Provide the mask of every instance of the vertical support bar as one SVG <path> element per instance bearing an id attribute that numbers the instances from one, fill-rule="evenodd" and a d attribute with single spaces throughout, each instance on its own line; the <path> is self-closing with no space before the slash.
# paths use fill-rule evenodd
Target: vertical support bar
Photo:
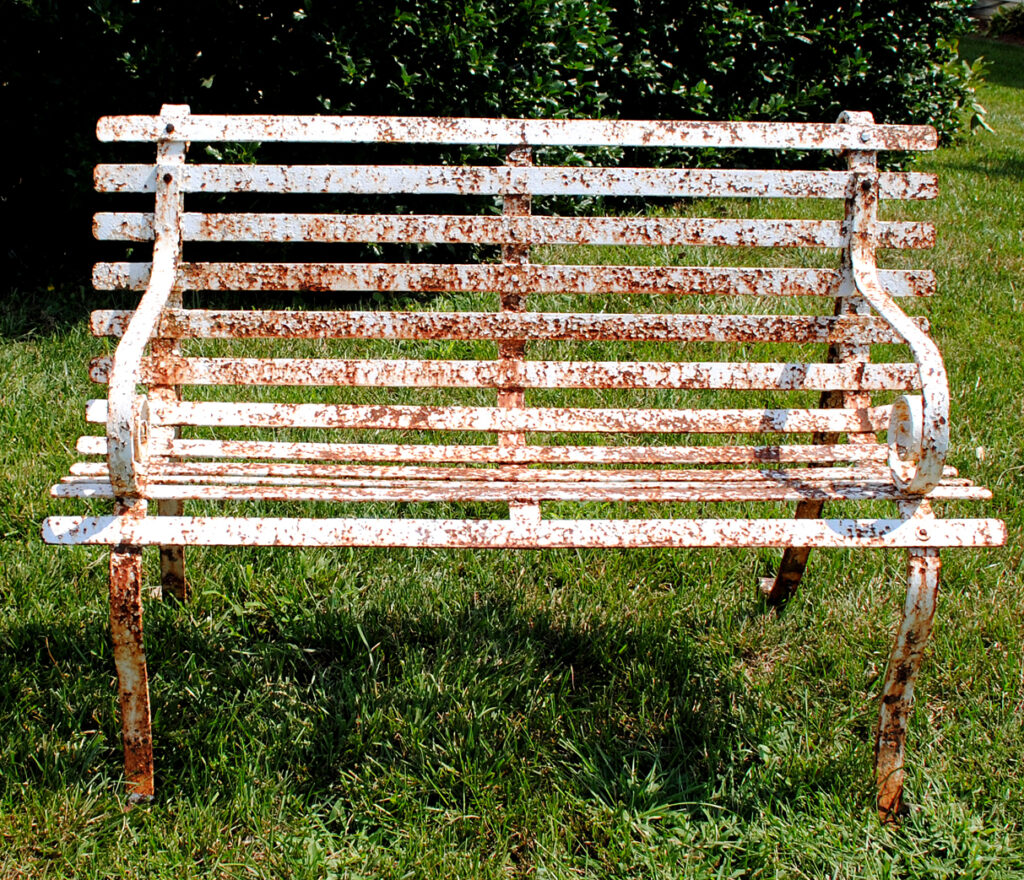
<path id="1" fill-rule="evenodd" d="M 498 356 L 507 382 L 498 390 L 497 401 L 499 407 L 518 409 L 525 407 L 525 395 L 522 383 L 522 374 L 525 355 L 525 339 L 499 342 Z M 531 211 L 531 194 L 527 191 L 518 191 L 514 185 L 510 192 L 503 194 L 503 216 L 510 217 L 530 216 Z M 529 262 L 530 244 L 506 244 L 502 246 L 502 262 L 506 265 L 524 265 Z M 506 290 L 501 292 L 500 311 L 524 312 L 528 293 L 521 290 Z M 510 502 L 510 519 L 535 522 L 541 517 L 539 503 L 524 503 Z M 506 154 L 506 164 L 511 167 L 527 167 L 533 164 L 532 149 L 526 145 L 517 145 L 509 148 Z M 509 431 L 498 434 L 499 448 L 518 448 L 526 445 L 526 433 Z M 520 466 L 504 465 L 503 470 L 517 470 Z"/>
<path id="2" fill-rule="evenodd" d="M 877 788 L 877 808 L 880 819 L 885 823 L 895 822 L 905 810 L 902 799 L 904 776 L 904 749 L 907 725 L 913 705 L 914 687 L 925 645 L 932 629 L 939 583 L 940 562 L 938 549 L 909 549 L 908 554 L 908 586 L 902 621 L 891 654 L 882 693 L 881 708 L 875 743 L 875 772 Z"/>
<path id="3" fill-rule="evenodd" d="M 183 602 L 188 599 L 188 585 L 186 579 L 184 546 L 160 546 L 160 585 L 152 590 L 154 597 L 165 595 Z M 185 142 L 166 139 L 157 143 L 157 166 L 179 166 L 184 164 L 189 144 Z M 179 436 L 180 430 L 176 427 L 153 425 L 150 432 L 151 456 L 166 456 L 171 442 Z M 164 105 L 161 109 L 161 119 L 168 125 L 181 131 L 189 114 L 188 105 Z M 153 402 L 171 404 L 181 399 L 181 387 L 169 385 L 150 385 L 149 396 Z M 151 354 L 158 357 L 177 356 L 181 354 L 180 340 L 156 336 L 151 343 Z M 157 502 L 157 516 L 184 516 L 184 502 L 177 500 Z M 167 308 L 182 308 L 182 290 L 174 289 L 167 301 Z M 177 207 L 178 217 L 184 213 L 184 194 L 179 191 Z M 178 246 L 178 263 L 182 261 L 182 241 L 179 235 Z M 166 133 L 173 135 L 173 130 Z"/>
<path id="4" fill-rule="evenodd" d="M 110 620 L 114 659 L 119 681 L 119 697 L 125 761 L 125 775 L 130 803 L 151 798 L 154 792 L 151 719 L 147 669 L 143 638 L 142 601 L 142 548 L 138 546 L 119 545 L 112 547 L 110 557 Z M 115 514 L 123 516 L 145 516 L 144 502 L 140 502 L 130 509 L 119 504 Z"/>
<path id="5" fill-rule="evenodd" d="M 836 316 L 869 314 L 871 310 L 867 302 L 857 294 L 853 279 L 850 245 L 854 216 L 861 206 L 855 191 L 845 199 L 843 229 L 848 244 L 843 250 L 840 274 L 840 284 L 834 312 Z M 776 578 L 765 578 L 761 584 L 769 606 L 781 607 L 793 596 L 804 574 L 811 550 L 807 547 L 791 548 L 784 550 Z M 871 393 L 864 391 L 823 391 L 819 404 L 819 408 L 869 408 L 871 404 Z M 827 363 L 870 363 L 870 346 L 865 344 L 836 343 L 828 346 Z M 877 171 L 877 153 L 869 151 L 851 151 L 846 154 L 847 166 L 852 173 Z M 824 501 L 804 501 L 797 504 L 794 519 L 816 519 L 821 517 L 824 507 Z M 838 121 L 842 123 L 865 125 L 873 124 L 873 117 L 869 112 L 843 112 Z M 877 436 L 872 432 L 849 433 L 848 440 L 851 444 L 866 443 L 877 444 Z M 837 444 L 840 438 L 837 434 L 815 433 L 812 438 L 814 444 Z"/>

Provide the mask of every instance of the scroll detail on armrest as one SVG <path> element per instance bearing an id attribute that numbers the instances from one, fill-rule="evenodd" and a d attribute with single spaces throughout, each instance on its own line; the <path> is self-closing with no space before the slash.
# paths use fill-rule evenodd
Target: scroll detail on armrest
<path id="1" fill-rule="evenodd" d="M 851 249 L 851 257 L 853 280 L 856 290 L 905 341 L 918 365 L 922 387 L 921 396 L 903 396 L 893 406 L 888 433 L 890 467 L 896 484 L 909 493 L 926 494 L 940 482 L 949 442 L 949 396 L 947 376 L 940 352 L 932 339 L 909 318 L 881 286 L 878 280 L 873 251 L 858 244 L 855 236 Z"/>

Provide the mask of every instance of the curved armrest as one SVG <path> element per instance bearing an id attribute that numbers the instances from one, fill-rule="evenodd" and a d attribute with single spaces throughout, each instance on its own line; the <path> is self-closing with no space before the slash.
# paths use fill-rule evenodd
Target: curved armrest
<path id="1" fill-rule="evenodd" d="M 933 340 L 912 321 L 881 286 L 872 254 L 864 253 L 864 247 L 855 241 L 850 250 L 853 280 L 856 290 L 879 314 L 908 345 L 918 366 L 922 385 L 922 396 L 903 396 L 893 407 L 889 428 L 889 462 L 895 482 L 905 491 L 915 494 L 926 494 L 940 482 L 949 442 L 949 396 L 947 374 L 939 351 Z"/>
<path id="2" fill-rule="evenodd" d="M 108 448 L 108 464 L 111 483 L 117 497 L 138 497 L 145 480 L 145 465 L 148 441 L 148 408 L 145 397 L 135 393 L 141 374 L 141 359 L 159 321 L 161 313 L 174 289 L 177 248 L 162 260 L 155 251 L 151 277 L 146 290 L 115 352 L 108 382 L 108 410 L 106 431 Z"/>
<path id="3" fill-rule="evenodd" d="M 178 168 L 170 165 L 157 165 L 157 201 L 154 223 L 155 240 L 151 275 L 145 292 L 114 354 L 108 382 L 107 444 L 109 476 L 116 498 L 128 500 L 139 497 L 144 486 L 148 439 L 148 407 L 145 397 L 135 394 L 141 375 L 141 361 L 147 345 L 153 337 L 162 312 L 175 288 L 180 245 Z"/>

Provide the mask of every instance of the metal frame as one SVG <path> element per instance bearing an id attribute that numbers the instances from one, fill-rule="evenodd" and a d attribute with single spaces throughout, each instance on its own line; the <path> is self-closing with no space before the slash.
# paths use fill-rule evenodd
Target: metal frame
<path id="1" fill-rule="evenodd" d="M 812 547 L 906 548 L 910 560 L 908 598 L 884 688 L 876 758 L 879 815 L 888 822 L 901 812 L 905 731 L 921 652 L 933 618 L 941 547 L 1001 545 L 1006 527 L 995 519 L 937 519 L 931 501 L 991 497 L 944 465 L 949 438 L 949 397 L 945 371 L 924 319 L 907 317 L 895 300 L 934 293 L 932 272 L 877 269 L 878 248 L 929 248 L 936 233 L 929 224 L 878 220 L 878 200 L 935 198 L 934 175 L 877 171 L 877 150 L 934 149 L 936 133 L 929 127 L 877 125 L 868 113 L 844 113 L 835 124 L 329 117 L 197 116 L 185 106 L 166 105 L 158 117 L 104 117 L 97 128 L 101 140 L 155 142 L 155 164 L 105 164 L 95 170 L 98 191 L 154 193 L 154 211 L 97 213 L 93 231 L 104 240 L 153 243 L 152 261 L 97 264 L 94 285 L 143 291 L 135 310 L 94 312 L 93 332 L 120 338 L 114 356 L 93 361 L 92 378 L 107 385 L 107 398 L 88 402 L 88 420 L 105 425 L 105 437 L 82 437 L 77 448 L 106 461 L 75 465 L 53 495 L 113 498 L 113 516 L 50 517 L 42 530 L 48 543 L 111 545 L 111 627 L 120 684 L 128 789 L 134 798 L 154 792 L 148 692 L 142 634 L 141 547 L 160 546 L 163 594 L 186 600 L 185 545 L 245 545 L 479 547 L 781 547 L 779 573 L 763 583 L 770 605 L 786 603 L 800 582 Z M 505 149 L 502 166 L 416 165 L 216 165 L 186 162 L 189 141 L 488 144 Z M 531 198 L 542 195 L 843 199 L 844 220 L 533 216 Z M 539 164 L 536 149 L 553 145 L 838 150 L 846 157 L 846 171 L 564 167 Z M 491 291 L 499 296 L 496 312 L 207 310 L 182 308 L 184 290 Z M 838 268 L 530 264 L 531 246 L 556 243 L 838 249 Z M 185 242 L 499 244 L 500 263 L 188 262 L 182 257 Z M 502 215 L 185 212 L 186 192 L 498 196 Z M 488 359 L 189 357 L 181 342 L 194 339 L 487 340 L 496 354 Z M 185 516 L 189 499 L 381 501 L 498 501 L 509 506 L 505 520 Z M 799 342 L 828 344 L 826 363 L 531 359 L 530 342 Z M 493 406 L 223 402 L 184 400 L 183 385 L 262 385 L 491 389 Z M 568 293 L 673 297 L 833 298 L 834 315 L 533 312 L 530 296 Z M 553 387 L 671 392 L 698 390 L 822 391 L 818 406 L 561 408 L 531 405 L 528 392 Z M 549 501 L 794 502 L 794 518 L 551 519 L 544 516 L 543 502 Z M 316 441 L 201 439 L 181 435 L 183 426 L 327 429 L 402 432 L 408 439 Z M 826 501 L 895 501 L 897 518 L 825 519 Z M 906 344 L 911 363 L 871 363 L 871 345 Z M 565 442 L 559 434 L 600 434 L 617 442 Z M 451 432 L 485 433 L 493 442 L 453 443 Z M 901 393 L 893 405 L 874 406 L 871 394 L 879 389 Z M 664 446 L 635 442 L 644 435 L 670 438 Z M 673 438 L 709 436 L 703 445 Z"/>

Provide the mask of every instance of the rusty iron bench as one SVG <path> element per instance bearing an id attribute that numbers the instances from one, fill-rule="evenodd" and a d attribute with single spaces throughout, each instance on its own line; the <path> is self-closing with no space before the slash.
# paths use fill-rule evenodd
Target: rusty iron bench
<path id="1" fill-rule="evenodd" d="M 155 143 L 155 163 L 99 165 L 94 180 L 101 193 L 155 193 L 154 210 L 97 214 L 97 238 L 153 247 L 150 261 L 98 263 L 95 287 L 143 291 L 135 311 L 98 311 L 91 316 L 94 334 L 119 338 L 114 356 L 93 362 L 93 379 L 107 383 L 107 398 L 87 402 L 87 418 L 106 432 L 78 440 L 79 452 L 103 459 L 74 465 L 54 496 L 114 499 L 112 515 L 49 517 L 42 532 L 50 544 L 110 544 L 110 599 L 129 792 L 137 799 L 154 791 L 150 710 L 142 628 L 142 547 L 159 545 L 164 594 L 187 597 L 183 548 L 190 545 L 402 546 L 444 548 L 658 547 L 783 548 L 777 575 L 761 583 L 769 604 L 783 603 L 797 587 L 812 548 L 902 548 L 908 552 L 908 598 L 885 678 L 876 744 L 877 807 L 885 819 L 901 810 L 905 731 L 922 650 L 932 626 L 942 547 L 988 547 L 1005 542 L 1005 527 L 995 519 L 940 519 L 934 501 L 992 497 L 945 466 L 950 406 L 945 368 L 923 318 L 908 317 L 897 303 L 933 293 L 931 271 L 877 268 L 876 250 L 929 247 L 935 235 L 928 223 L 880 220 L 879 201 L 935 198 L 934 175 L 879 171 L 878 151 L 934 149 L 937 137 L 929 127 L 874 124 L 870 114 L 847 112 L 834 124 L 191 115 L 188 106 L 165 105 L 158 116 L 107 117 L 98 122 L 100 140 Z M 787 151 L 837 151 L 840 170 L 741 170 L 593 165 L 594 150 L 630 149 L 628 165 L 643 166 L 648 150 L 726 150 L 774 150 L 773 167 Z M 701 204 L 720 214 L 731 205 L 781 198 L 772 210 L 792 213 L 797 199 L 833 199 L 833 219 L 743 219 L 690 215 Z M 259 143 L 300 163 L 312 154 L 320 164 L 187 162 L 189 144 Z M 218 502 L 345 502 L 332 516 L 211 515 Z M 558 246 L 603 245 L 601 265 L 560 265 Z M 574 197 L 603 198 L 603 217 L 552 211 Z M 252 212 L 252 194 L 280 198 L 281 212 Z M 455 147 L 478 150 L 476 164 L 442 163 Z M 756 267 L 743 262 L 752 247 L 776 249 Z M 823 519 L 823 505 L 836 501 L 849 518 Z M 205 515 L 186 516 L 184 504 L 203 501 Z M 890 354 L 872 363 L 872 347 L 886 347 Z M 311 291 L 315 308 L 293 307 Z M 695 255 L 679 266 L 663 255 Z"/>

